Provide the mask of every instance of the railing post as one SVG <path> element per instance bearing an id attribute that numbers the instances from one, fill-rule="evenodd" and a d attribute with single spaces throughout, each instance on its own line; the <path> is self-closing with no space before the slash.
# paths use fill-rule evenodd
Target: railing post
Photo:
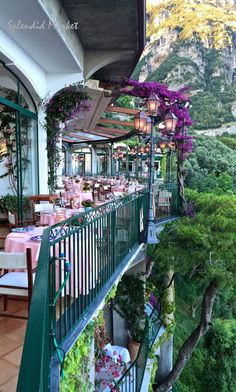
<path id="1" fill-rule="evenodd" d="M 112 249 L 112 258 L 113 270 L 115 270 L 116 266 L 116 210 L 111 213 L 111 231 Z"/>

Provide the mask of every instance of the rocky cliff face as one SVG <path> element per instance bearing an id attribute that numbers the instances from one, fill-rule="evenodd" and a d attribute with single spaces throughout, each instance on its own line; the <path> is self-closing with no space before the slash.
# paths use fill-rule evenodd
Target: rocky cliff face
<path id="1" fill-rule="evenodd" d="M 134 73 L 133 77 L 142 81 L 146 80 L 151 81 L 155 80 L 161 83 L 168 84 L 171 88 L 176 89 L 184 86 L 189 85 L 192 96 L 193 105 L 191 110 L 192 117 L 195 123 L 195 129 L 219 128 L 223 124 L 227 124 L 236 121 L 236 36 L 231 46 L 222 50 L 206 49 L 200 41 L 178 41 L 176 33 L 172 32 L 154 42 L 150 42 L 146 47 L 142 57 Z"/>

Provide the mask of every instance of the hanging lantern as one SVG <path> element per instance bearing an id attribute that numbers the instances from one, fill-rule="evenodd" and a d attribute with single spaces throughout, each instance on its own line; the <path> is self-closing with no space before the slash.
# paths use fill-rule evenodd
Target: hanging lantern
<path id="1" fill-rule="evenodd" d="M 169 134 L 173 134 L 175 131 L 175 129 L 178 119 L 175 115 L 175 114 L 170 112 L 165 116 L 164 121 L 165 127 L 167 131 Z"/>
<path id="2" fill-rule="evenodd" d="M 152 93 L 154 94 L 151 94 L 147 101 L 148 111 L 150 115 L 156 115 L 157 113 L 157 111 L 160 105 L 160 101 L 156 94 Z"/>
<path id="3" fill-rule="evenodd" d="M 134 124 L 135 128 L 138 132 L 138 134 L 142 135 L 144 133 L 146 124 L 147 117 L 145 113 L 143 112 L 138 112 L 134 117 Z"/>
<path id="4" fill-rule="evenodd" d="M 152 121 L 150 117 L 147 117 L 146 124 L 144 132 L 145 137 L 147 135 L 151 135 L 152 127 Z"/>
<path id="5" fill-rule="evenodd" d="M 142 155 L 144 152 L 144 146 L 140 146 L 139 151 Z"/>
<path id="6" fill-rule="evenodd" d="M 167 145 L 163 142 L 161 142 L 160 141 L 159 146 L 162 151 L 166 146 Z"/>

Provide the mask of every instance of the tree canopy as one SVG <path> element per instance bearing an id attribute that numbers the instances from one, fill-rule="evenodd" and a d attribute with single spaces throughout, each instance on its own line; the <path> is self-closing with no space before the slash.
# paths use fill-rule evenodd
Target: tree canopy
<path id="1" fill-rule="evenodd" d="M 195 132 L 193 140 L 193 152 L 185 163 L 185 167 L 188 172 L 186 179 L 186 185 L 192 188 L 194 188 L 202 192 L 204 191 L 219 194 L 235 193 L 236 179 L 236 151 L 226 145 L 216 138 L 197 134 Z"/>
<path id="2" fill-rule="evenodd" d="M 160 241 L 155 250 L 156 269 L 158 269 L 158 274 L 173 270 L 177 277 L 182 277 L 185 282 L 195 282 L 194 290 L 190 294 L 191 300 L 194 305 L 202 301 L 201 309 L 197 311 L 198 317 L 194 321 L 193 330 L 183 344 L 179 351 L 173 368 L 167 377 L 154 390 L 160 392 L 166 391 L 177 380 L 200 340 L 206 333 L 212 325 L 212 315 L 213 307 L 220 292 L 229 288 L 236 289 L 236 239 L 235 235 L 236 229 L 236 196 L 220 196 L 192 191 L 186 193 L 193 204 L 196 215 L 192 218 L 185 217 L 166 227 L 160 235 Z M 236 367 L 234 362 L 226 368 L 228 372 Z M 214 383 L 220 386 L 221 379 Z M 225 340 L 230 340 L 229 335 Z M 155 278 L 155 269 L 153 274 Z"/>
<path id="3" fill-rule="evenodd" d="M 209 280 L 215 278 L 222 284 L 236 284 L 235 276 L 236 270 L 236 197 L 230 196 L 221 196 L 204 193 L 200 194 L 195 191 L 188 191 L 187 194 L 194 205 L 196 212 L 196 216 L 192 218 L 185 217 L 177 221 L 171 228 L 167 226 L 160 237 L 161 241 L 156 248 L 156 257 L 158 261 L 158 267 L 164 271 L 171 269 L 180 274 L 185 276 L 190 274 L 195 270 L 195 275 L 207 284 Z"/>

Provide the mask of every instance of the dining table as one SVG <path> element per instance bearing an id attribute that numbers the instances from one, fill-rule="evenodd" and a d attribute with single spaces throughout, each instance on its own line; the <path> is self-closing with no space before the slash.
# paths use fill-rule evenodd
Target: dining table
<path id="1" fill-rule="evenodd" d="M 46 227 L 33 227 L 26 228 L 17 228 L 12 230 L 12 232 L 7 235 L 5 242 L 5 252 L 15 253 L 20 252 L 26 252 L 26 249 L 29 248 L 31 249 L 32 257 L 32 268 L 36 268 L 37 266 L 43 232 Z"/>
<path id="2" fill-rule="evenodd" d="M 86 295 L 95 287 L 98 276 L 98 263 L 100 258 L 98 249 L 99 239 L 99 233 L 92 232 L 88 227 L 84 227 L 83 232 L 79 231 L 77 235 L 77 245 L 72 249 L 69 236 L 60 246 L 57 242 L 54 250 L 51 246 L 51 255 L 56 255 L 55 268 L 56 266 L 56 279 L 55 288 L 57 291 L 63 282 L 65 277 L 64 268 L 64 263 L 58 262 L 60 253 L 63 252 L 66 258 L 71 264 L 70 284 L 67 284 L 67 288 L 63 290 L 62 295 L 69 294 L 69 285 L 71 288 L 70 294 L 77 298 L 79 294 Z M 43 226 L 35 227 L 18 228 L 14 228 L 11 233 L 8 234 L 5 241 L 5 252 L 13 253 L 26 252 L 26 248 L 30 248 L 32 253 L 32 265 L 33 269 L 36 269 L 38 262 L 43 233 L 48 226 Z M 51 235 L 52 233 L 56 238 L 58 231 L 58 227 L 52 229 Z M 86 242 L 84 241 L 84 237 L 88 238 Z"/>

